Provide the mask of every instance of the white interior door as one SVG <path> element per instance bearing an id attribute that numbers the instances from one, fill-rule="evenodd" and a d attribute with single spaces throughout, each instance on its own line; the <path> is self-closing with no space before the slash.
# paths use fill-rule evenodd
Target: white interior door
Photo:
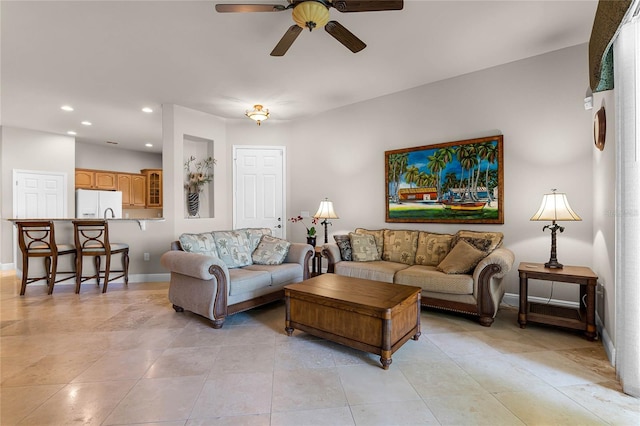
<path id="1" fill-rule="evenodd" d="M 14 218 L 67 218 L 67 177 L 66 173 L 18 170 L 13 170 L 14 192 Z"/>
<path id="2" fill-rule="evenodd" d="M 255 147 L 239 146 L 234 148 L 234 194 L 233 225 L 235 229 L 251 227 L 258 227 L 271 228 L 274 236 L 283 238 L 285 234 L 285 220 L 284 216 L 285 208 L 285 147 Z"/>

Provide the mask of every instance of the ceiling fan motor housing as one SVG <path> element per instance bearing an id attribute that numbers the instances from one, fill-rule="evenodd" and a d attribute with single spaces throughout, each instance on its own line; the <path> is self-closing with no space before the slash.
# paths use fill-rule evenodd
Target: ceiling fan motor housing
<path id="1" fill-rule="evenodd" d="M 328 7 L 323 2 L 312 0 L 308 0 L 300 3 L 295 6 L 292 12 L 293 19 L 300 28 L 307 28 L 311 31 L 317 27 L 324 27 L 329 20 L 330 16 Z"/>

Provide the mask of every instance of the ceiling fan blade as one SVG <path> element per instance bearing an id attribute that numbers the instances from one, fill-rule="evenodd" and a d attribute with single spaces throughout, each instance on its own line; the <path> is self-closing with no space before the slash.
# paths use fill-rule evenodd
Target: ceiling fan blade
<path id="1" fill-rule="evenodd" d="M 350 50 L 354 53 L 356 53 L 362 50 L 366 47 L 366 44 L 357 37 L 343 26 L 336 21 L 329 21 L 325 26 L 325 30 L 332 36 Z"/>
<path id="2" fill-rule="evenodd" d="M 403 0 L 368 0 L 370 1 L 362 0 L 334 0 L 332 4 L 334 8 L 341 12 L 356 12 L 375 11 L 398 10 L 403 10 Z"/>
<path id="3" fill-rule="evenodd" d="M 273 56 L 283 56 L 288 50 L 299 35 L 302 31 L 302 28 L 297 25 L 293 25 L 288 28 L 284 35 L 273 50 L 270 55 Z"/>
<path id="4" fill-rule="evenodd" d="M 220 13 L 232 13 L 255 12 L 277 12 L 285 10 L 287 8 L 285 6 L 272 4 L 216 4 L 215 7 L 216 11 Z"/>

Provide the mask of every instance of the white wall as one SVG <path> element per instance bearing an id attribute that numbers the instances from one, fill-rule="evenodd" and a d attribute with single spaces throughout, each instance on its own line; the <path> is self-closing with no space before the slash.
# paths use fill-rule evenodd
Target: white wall
<path id="1" fill-rule="evenodd" d="M 542 232 L 543 223 L 528 221 L 538 208 L 543 194 L 554 188 L 566 193 L 573 209 L 583 218 L 582 222 L 567 222 L 565 232 L 558 235 L 558 259 L 563 264 L 592 266 L 593 202 L 591 112 L 584 110 L 583 101 L 588 84 L 587 44 L 566 49 L 431 84 L 320 114 L 288 124 L 282 130 L 268 121 L 259 129 L 239 123 L 229 124 L 229 141 L 233 144 L 282 141 L 288 148 L 288 217 L 294 216 L 304 209 L 314 213 L 321 199 L 328 196 L 333 202 L 340 219 L 334 221 L 329 234 L 346 232 L 360 226 L 374 229 L 388 227 L 454 232 L 461 228 L 500 231 L 505 234 L 504 244 L 516 253 L 516 265 L 507 278 L 507 293 L 519 294 L 517 266 L 520 261 L 545 262 L 549 260 L 551 239 L 549 231 Z M 385 224 L 385 200 L 384 151 L 394 149 L 495 135 L 504 134 L 505 225 Z M 578 285 L 554 283 L 553 298 L 578 302 Z M 547 282 L 531 282 L 530 295 L 549 298 L 551 284 Z M 288 237 L 296 241 L 304 241 L 304 227 L 290 224 Z"/>

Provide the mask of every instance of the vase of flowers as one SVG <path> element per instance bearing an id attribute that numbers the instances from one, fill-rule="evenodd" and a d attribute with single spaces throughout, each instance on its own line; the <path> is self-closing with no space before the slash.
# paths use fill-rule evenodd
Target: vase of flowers
<path id="1" fill-rule="evenodd" d="M 185 161 L 184 166 L 186 173 L 186 179 L 185 188 L 187 191 L 187 208 L 189 216 L 194 216 L 198 215 L 200 194 L 203 190 L 205 185 L 213 180 L 213 167 L 216 163 L 216 160 L 211 156 L 199 161 L 193 156 L 191 156 Z"/>
<path id="2" fill-rule="evenodd" d="M 305 226 L 307 239 L 307 243 L 315 247 L 316 245 L 316 234 L 317 232 L 315 226 L 318 222 L 318 219 L 312 218 L 311 222 L 311 226 L 307 227 L 304 223 L 304 219 L 301 215 L 296 217 L 293 217 L 289 219 L 290 222 L 295 223 L 300 222 Z"/>

